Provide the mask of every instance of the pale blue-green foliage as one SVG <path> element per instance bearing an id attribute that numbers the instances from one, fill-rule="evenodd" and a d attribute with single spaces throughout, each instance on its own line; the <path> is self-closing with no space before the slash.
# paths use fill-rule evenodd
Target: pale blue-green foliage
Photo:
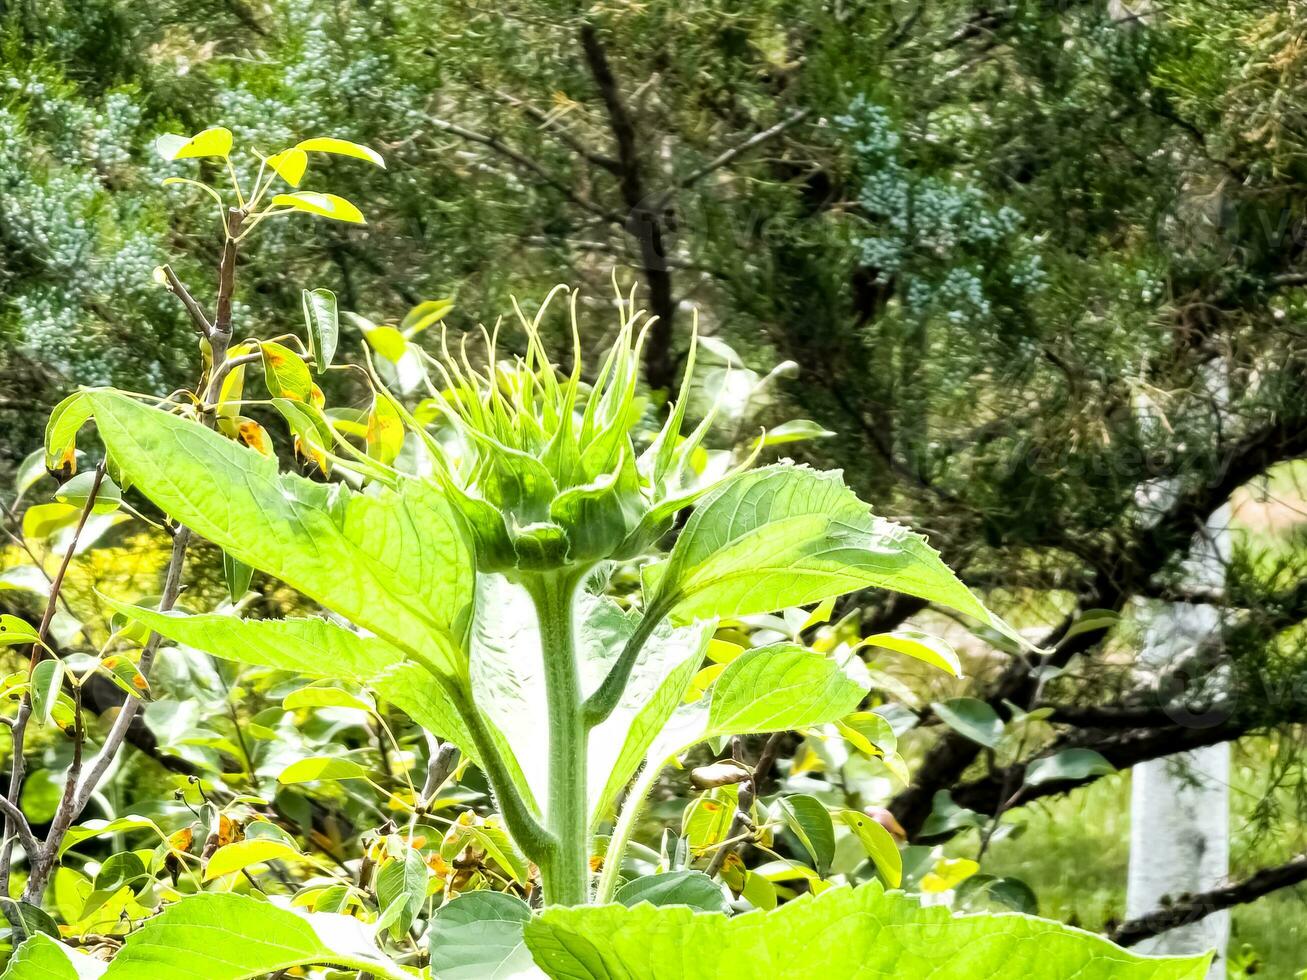
<path id="1" fill-rule="evenodd" d="M 81 382 L 105 382 L 129 379 L 162 385 L 178 362 L 176 309 L 151 279 L 151 270 L 165 259 L 160 237 L 167 231 L 163 212 L 112 191 L 151 137 L 132 91 L 113 91 L 89 101 L 50 68 L 34 63 L 0 69 L 0 251 L 10 276 L 1 275 L 5 300 L 0 305 L 0 329 L 20 351 L 38 358 L 49 369 Z"/>
<path id="2" fill-rule="evenodd" d="M 374 18 L 358 17 L 341 21 L 333 10 L 317 5 L 287 5 L 282 12 L 287 46 L 281 71 L 239 78 L 216 94 L 217 114 L 233 131 L 239 144 L 282 146 L 309 135 L 338 130 L 343 118 L 351 118 L 351 105 L 356 113 L 358 100 L 366 100 L 374 120 L 390 116 L 416 125 L 423 118 L 422 105 L 428 94 L 402 78 L 383 43 L 387 28 Z"/>
<path id="3" fill-rule="evenodd" d="M 955 324 L 992 316 L 995 291 L 1038 292 L 1045 286 L 1045 274 L 1035 242 L 1023 233 L 1021 215 L 1012 207 L 995 203 L 986 189 L 966 175 L 934 174 L 917 165 L 898 124 L 887 109 L 860 95 L 851 100 L 847 113 L 836 118 L 836 125 L 845 132 L 856 158 L 856 168 L 861 178 L 857 199 L 869 222 L 857 242 L 861 264 L 876 270 L 880 281 L 901 280 L 901 297 L 905 310 L 914 317 L 941 316 Z"/>

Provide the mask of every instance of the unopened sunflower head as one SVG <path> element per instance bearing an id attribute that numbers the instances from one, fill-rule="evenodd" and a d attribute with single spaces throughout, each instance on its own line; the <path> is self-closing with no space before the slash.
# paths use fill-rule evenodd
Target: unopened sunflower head
<path id="1" fill-rule="evenodd" d="M 591 565 L 601 560 L 630 558 L 643 552 L 669 529 L 675 513 L 711 487 L 685 485 L 694 479 L 690 460 L 706 434 L 711 414 L 686 438 L 681 437 L 686 395 L 693 370 L 696 340 L 692 340 L 681 393 L 656 438 L 640 452 L 636 447 L 642 403 L 636 396 L 640 357 L 650 321 L 624 301 L 618 337 L 602 362 L 592 385 L 585 385 L 576 316 L 576 293 L 570 293 L 574 364 L 570 376 L 560 376 L 540 341 L 539 324 L 560 286 L 550 293 L 534 320 L 519 314 L 527 336 L 526 353 L 508 360 L 496 360 L 496 335 L 484 334 L 486 367 L 474 367 L 464 345 L 454 354 L 446 341 L 436 367 L 445 386 L 441 408 L 465 447 L 461 460 L 444 455 L 437 459 L 436 476 L 462 512 L 475 539 L 482 571 L 539 570 Z"/>

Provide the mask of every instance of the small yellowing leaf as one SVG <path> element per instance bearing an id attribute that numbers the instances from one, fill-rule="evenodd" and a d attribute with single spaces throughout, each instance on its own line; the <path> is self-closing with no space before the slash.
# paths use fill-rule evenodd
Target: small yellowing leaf
<path id="1" fill-rule="evenodd" d="M 272 398 L 282 397 L 301 402 L 308 402 L 312 393 L 313 384 L 309 370 L 300 356 L 293 350 L 281 344 L 265 341 L 261 346 L 265 371 L 265 382 Z"/>
<path id="2" fill-rule="evenodd" d="M 211 127 L 189 138 L 174 134 L 165 134 L 156 139 L 156 149 L 164 159 L 169 160 L 209 157 L 227 158 L 232 146 L 232 133 L 223 127 Z"/>
<path id="3" fill-rule="evenodd" d="M 271 202 L 274 207 L 286 207 L 295 210 L 313 214 L 344 222 L 362 224 L 366 223 L 361 211 L 349 201 L 337 195 L 306 191 L 275 195 Z"/>
<path id="4" fill-rule="evenodd" d="M 725 670 L 726 664 L 714 663 L 698 671 L 694 677 L 684 697 L 684 703 L 690 703 L 700 700 L 704 696 L 708 689 Z"/>
<path id="5" fill-rule="evenodd" d="M 209 860 L 204 872 L 204 880 L 209 881 L 222 876 L 274 860 L 302 860 L 303 856 L 286 841 L 273 838 L 258 838 L 230 843 L 220 847 Z"/>
<path id="6" fill-rule="evenodd" d="M 117 686 L 130 695 L 140 700 L 150 701 L 153 697 L 148 683 L 135 662 L 122 655 L 113 655 L 101 661 L 100 666 Z"/>
<path id="7" fill-rule="evenodd" d="M 218 400 L 218 413 L 221 418 L 236 418 L 239 414 L 240 402 L 244 396 L 245 364 L 229 369 L 223 380 Z M 228 352 L 228 360 L 233 360 L 250 353 L 255 349 L 253 344 L 238 344 L 231 347 Z"/>
<path id="8" fill-rule="evenodd" d="M 278 782 L 285 785 L 319 781 L 333 781 L 349 779 L 366 779 L 368 774 L 364 767 L 348 759 L 326 756 L 306 758 L 293 763 L 284 769 L 278 777 Z"/>
<path id="9" fill-rule="evenodd" d="M 239 824 L 238 824 L 225 814 L 219 814 L 219 825 L 217 842 L 220 847 L 231 843 L 241 838 L 242 832 Z"/>
<path id="10" fill-rule="evenodd" d="M 899 888 L 902 876 L 902 856 L 894 836 L 879 821 L 864 813 L 852 810 L 845 810 L 838 813 L 838 818 L 851 829 L 875 868 L 876 873 L 889 888 Z"/>
<path id="11" fill-rule="evenodd" d="M 190 852 L 194 839 L 194 827 L 188 827 L 177 831 L 167 837 L 165 842 L 168 849 L 173 852 L 180 853 Z"/>
<path id="12" fill-rule="evenodd" d="M 308 152 L 318 152 L 352 157 L 365 160 L 384 169 L 386 165 L 381 155 L 369 147 L 341 139 L 329 137 L 320 137 L 303 141 L 296 145 L 296 149 Z"/>
<path id="13" fill-rule="evenodd" d="M 724 665 L 729 663 L 742 654 L 745 648 L 741 645 L 730 641 L 713 638 L 709 642 L 706 652 L 707 657 L 715 663 Z"/>
<path id="14" fill-rule="evenodd" d="M 237 437 L 242 443 L 263 455 L 271 457 L 274 453 L 267 431 L 262 425 L 252 419 L 242 418 L 237 421 Z"/>
<path id="15" fill-rule="evenodd" d="M 374 395 L 374 401 L 368 416 L 366 435 L 367 454 L 388 466 L 397 458 L 404 441 L 404 427 L 401 417 L 391 401 L 385 395 Z"/>
<path id="16" fill-rule="evenodd" d="M 408 342 L 400 331 L 390 325 L 380 325 L 365 330 L 365 340 L 379 355 L 396 364 L 404 355 L 408 346 Z"/>
<path id="17" fill-rule="evenodd" d="M 979 864 L 973 860 L 962 858 L 941 858 L 930 872 L 921 878 L 920 886 L 923 891 L 930 893 L 938 893 L 950 891 L 979 871 Z"/>
<path id="18" fill-rule="evenodd" d="M 307 155 L 302 149 L 297 147 L 281 151 L 267 158 L 266 164 L 284 180 L 293 187 L 298 187 L 306 170 L 308 160 Z"/>
<path id="19" fill-rule="evenodd" d="M 400 325 L 400 329 L 407 339 L 411 339 L 419 333 L 442 320 L 454 307 L 453 299 L 440 299 L 423 302 L 414 307 L 404 318 Z"/>
<path id="20" fill-rule="evenodd" d="M 24 514 L 22 523 L 23 537 L 30 541 L 44 540 L 52 536 L 60 530 L 76 522 L 80 515 L 80 509 L 74 506 L 57 502 L 30 506 Z"/>
<path id="21" fill-rule="evenodd" d="M 894 632 L 874 635 L 866 638 L 858 644 L 859 648 L 872 646 L 889 650 L 914 658 L 960 678 L 963 674 L 959 658 L 950 645 L 944 640 L 916 630 L 902 630 Z"/>
<path id="22" fill-rule="evenodd" d="M 813 609 L 803 624 L 802 629 L 806 630 L 814 626 L 826 623 L 830 620 L 837 597 L 831 596 L 824 600 Z"/>

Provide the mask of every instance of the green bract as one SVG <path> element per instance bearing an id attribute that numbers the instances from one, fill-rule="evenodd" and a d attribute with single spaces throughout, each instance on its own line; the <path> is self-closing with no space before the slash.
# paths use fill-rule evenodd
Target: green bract
<path id="1" fill-rule="evenodd" d="M 641 452 L 634 441 L 643 411 L 637 392 L 638 366 L 649 320 L 638 330 L 641 314 L 624 315 L 616 339 L 591 386 L 582 385 L 582 358 L 573 319 L 573 370 L 567 378 L 558 377 L 541 343 L 538 326 L 556 290 L 546 300 L 534 321 L 523 320 L 527 335 L 526 356 L 497 360 L 497 337 L 485 336 L 485 368 L 474 368 L 464 347 L 456 358 L 442 340 L 442 356 L 433 362 L 445 388 L 438 406 L 460 437 L 464 453 L 453 460 L 446 452 L 434 452 L 437 478 L 462 512 L 476 540 L 478 567 L 486 571 L 547 570 L 589 565 L 604 559 L 629 559 L 645 553 L 669 528 L 675 513 L 711 489 L 713 484 L 694 486 L 690 461 L 706 434 L 709 419 L 685 439 L 680 432 L 685 413 L 684 395 L 672 408 L 659 435 Z M 693 343 L 687 361 L 683 392 L 687 391 L 694 369 Z"/>

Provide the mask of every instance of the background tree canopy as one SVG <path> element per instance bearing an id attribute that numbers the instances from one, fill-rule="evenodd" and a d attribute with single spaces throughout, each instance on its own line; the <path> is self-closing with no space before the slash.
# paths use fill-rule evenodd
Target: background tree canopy
<path id="1" fill-rule="evenodd" d="M 1305 587 L 1300 459 L 1307 455 L 1307 212 L 1307 47 L 1302 6 L 1269 0 L 967 3 L 960 0 L 650 0 L 644 4 L 436 0 L 0 2 L 0 460 L 11 475 L 38 444 L 51 406 L 78 384 L 113 384 L 162 394 L 187 382 L 199 361 L 191 323 L 151 271 L 168 260 L 198 292 L 222 250 L 207 200 L 159 180 L 176 172 L 152 153 L 157 135 L 227 125 L 240 143 L 268 149 L 329 133 L 378 148 L 387 170 L 329 163 L 333 190 L 366 205 L 367 226 L 277 223 L 246 251 L 236 317 L 267 336 L 296 325 L 302 288 L 332 288 L 342 308 L 379 324 L 432 297 L 452 297 L 454 336 L 568 282 L 582 287 L 587 350 L 608 340 L 613 275 L 659 317 L 643 352 L 651 413 L 664 404 L 683 367 L 695 313 L 707 343 L 695 414 L 722 399 L 714 446 L 747 443 L 763 425 L 773 432 L 765 452 L 834 467 L 877 511 L 920 528 L 960 575 L 1046 654 L 1030 656 L 995 634 L 974 636 L 923 601 L 871 591 L 843 599 L 833 614 L 863 636 L 921 624 L 946 633 L 964 654 L 966 682 L 873 661 L 878 690 L 918 718 L 900 732 L 907 782 L 796 735 L 775 742 L 776 780 L 836 783 L 853 805 L 886 805 L 913 844 L 1030 884 L 1042 912 L 1134 940 L 1161 927 L 1122 922 L 1126 776 L 1109 773 L 1199 746 L 1236 741 L 1234 891 L 1206 902 L 1270 900 L 1237 912 L 1234 950 L 1279 976 L 1306 967 L 1307 933 L 1273 917 L 1302 918 L 1290 887 L 1307 878 L 1301 822 Z M 236 755 L 254 773 L 272 749 L 232 742 L 262 704 L 215 693 L 231 717 L 210 722 L 211 744 L 169 740 L 198 723 L 179 708 L 150 715 L 149 754 L 112 791 L 138 809 L 216 753 Z M 1220 622 L 1180 665 L 1153 677 L 1137 669 L 1148 608 L 1155 601 L 1217 604 Z M 79 573 L 83 602 L 102 613 L 88 587 L 116 574 L 158 592 L 159 549 L 110 536 Z M 1191 590 L 1187 558 L 1210 517 L 1232 501 L 1237 535 L 1220 594 Z M 360 801 L 303 797 L 294 816 L 341 848 Z M 975 719 L 1007 726 L 1003 743 L 976 738 Z M 0 607 L 22 612 L 27 597 L 0 590 Z M 360 326 L 344 322 L 342 347 L 361 347 Z M 221 563 L 211 554 L 212 595 L 220 591 Z M 335 380 L 337 402 L 362 394 Z"/>

